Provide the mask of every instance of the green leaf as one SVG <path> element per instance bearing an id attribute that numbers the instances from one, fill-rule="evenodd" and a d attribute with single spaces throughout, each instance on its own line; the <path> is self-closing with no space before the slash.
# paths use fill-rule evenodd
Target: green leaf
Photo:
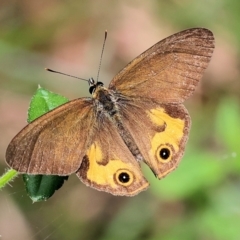
<path id="1" fill-rule="evenodd" d="M 31 122 L 42 115 L 59 106 L 69 101 L 68 100 L 68 99 L 62 96 L 47 90 L 39 86 L 39 87 L 36 92 L 32 98 L 30 103 L 30 107 L 28 111 L 28 117 L 27 121 L 30 122 Z"/>
<path id="2" fill-rule="evenodd" d="M 31 199 L 35 202 L 41 201 L 45 201 L 53 195 L 55 191 L 62 187 L 64 183 L 64 181 L 68 179 L 68 176 L 47 175 L 32 175 L 24 174 L 23 177 L 28 194 Z"/>
<path id="3" fill-rule="evenodd" d="M 28 195 L 33 201 L 33 202 L 46 200 L 52 196 L 56 190 L 57 190 L 63 185 L 64 181 L 68 179 L 68 176 L 46 175 L 32 175 L 24 174 L 23 177 Z M 49 91 L 39 86 L 38 90 L 31 100 L 30 107 L 28 111 L 28 122 L 32 121 L 51 110 L 67 102 L 69 100 L 64 97 Z"/>

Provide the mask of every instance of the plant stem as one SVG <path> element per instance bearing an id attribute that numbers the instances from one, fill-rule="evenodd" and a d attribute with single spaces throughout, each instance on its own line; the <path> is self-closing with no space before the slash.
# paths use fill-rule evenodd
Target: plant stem
<path id="1" fill-rule="evenodd" d="M 2 188 L 11 181 L 18 175 L 18 172 L 16 170 L 12 169 L 8 169 L 0 178 L 0 189 Z"/>

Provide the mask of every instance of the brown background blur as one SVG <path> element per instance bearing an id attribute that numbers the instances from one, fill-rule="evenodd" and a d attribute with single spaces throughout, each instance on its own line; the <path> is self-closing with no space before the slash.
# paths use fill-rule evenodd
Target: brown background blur
<path id="1" fill-rule="evenodd" d="M 133 198 L 117 197 L 91 189 L 82 184 L 74 174 L 48 201 L 32 204 L 26 193 L 21 176 L 0 191 L 0 239 L 8 240 L 77 239 L 162 239 L 166 240 L 181 239 L 229 239 L 240 239 L 240 160 L 239 156 L 240 118 L 239 96 L 240 90 L 239 72 L 240 28 L 239 1 L 190 0 L 178 1 L 151 0 L 147 1 L 113 1 L 109 0 L 99 1 L 79 1 L 75 0 L 61 1 L 35 1 L 1 0 L 0 5 L 0 173 L 4 173 L 7 167 L 4 158 L 6 148 L 11 139 L 26 125 L 27 111 L 31 97 L 35 92 L 39 83 L 43 87 L 72 99 L 83 96 L 89 96 L 87 84 L 82 81 L 47 72 L 43 69 L 47 67 L 84 78 L 92 77 L 96 78 L 105 29 L 108 33 L 99 80 L 107 85 L 116 73 L 135 57 L 160 40 L 176 32 L 193 27 L 207 27 L 214 33 L 216 40 L 216 48 L 211 62 L 195 94 L 185 103 L 193 120 L 190 138 L 185 155 L 178 169 L 161 181 L 157 180 L 145 166 L 144 171 L 151 184 L 149 189 Z"/>

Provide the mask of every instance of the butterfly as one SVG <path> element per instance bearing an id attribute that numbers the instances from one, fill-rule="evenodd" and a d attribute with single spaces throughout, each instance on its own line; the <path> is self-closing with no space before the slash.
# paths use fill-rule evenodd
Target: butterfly
<path id="1" fill-rule="evenodd" d="M 214 49 L 214 37 L 210 30 L 202 28 L 194 28 L 179 32 L 157 43 L 137 57 L 118 73 L 111 81 L 107 89 L 102 82 L 95 82 L 92 78 L 88 80 L 89 90 L 92 96 L 76 99 L 62 105 L 38 118 L 29 124 L 13 138 L 6 151 L 6 161 L 9 166 L 21 173 L 65 176 L 75 173 L 83 183 L 90 187 L 116 195 L 127 196 L 133 196 L 146 189 L 149 185 L 141 170 L 140 164 L 145 161 L 157 178 L 161 179 L 177 167 L 183 155 L 190 129 L 191 119 L 183 103 L 195 91 L 196 87 L 209 63 Z"/>

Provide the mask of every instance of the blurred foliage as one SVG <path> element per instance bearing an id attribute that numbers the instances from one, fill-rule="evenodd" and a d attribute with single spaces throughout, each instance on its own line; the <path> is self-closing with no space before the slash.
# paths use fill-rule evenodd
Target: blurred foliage
<path id="1" fill-rule="evenodd" d="M 26 194 L 21 177 L 14 181 L 0 193 L 0 234 L 3 239 L 28 239 L 32 240 L 43 239 L 126 239 L 173 240 L 183 239 L 236 240 L 240 238 L 239 224 L 240 220 L 240 126 L 240 78 L 239 69 L 240 37 L 239 12 L 240 2 L 235 0 L 173 1 L 156 0 L 146 1 L 78 1 L 74 0 L 64 1 L 30 1 L 3 0 L 0 4 L 0 129 L 1 133 L 0 148 L 0 168 L 2 173 L 6 167 L 4 160 L 5 149 L 13 136 L 25 125 L 27 117 L 26 113 L 31 97 L 39 85 L 70 98 L 81 96 L 89 96 L 88 87 L 82 82 L 45 72 L 43 67 L 48 67 L 85 78 L 96 76 L 104 31 L 108 29 L 109 34 L 103 60 L 100 77 L 102 82 L 108 81 L 130 60 L 159 40 L 175 32 L 192 27 L 206 27 L 214 32 L 216 39 L 216 47 L 212 61 L 196 93 L 186 103 L 192 118 L 192 128 L 186 152 L 177 170 L 161 181 L 157 180 L 146 166 L 142 167 L 151 185 L 147 191 L 133 198 L 115 197 L 86 187 L 73 176 L 47 202 L 32 204 Z"/>

